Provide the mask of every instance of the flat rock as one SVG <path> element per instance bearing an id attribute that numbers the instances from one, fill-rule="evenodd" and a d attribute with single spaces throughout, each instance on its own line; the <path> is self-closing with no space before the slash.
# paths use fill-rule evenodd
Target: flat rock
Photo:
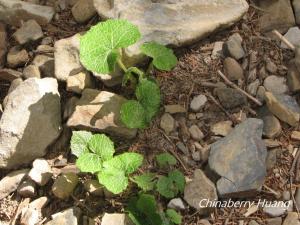
<path id="1" fill-rule="evenodd" d="M 87 71 L 83 71 L 76 74 L 69 76 L 68 77 L 66 81 L 66 90 L 69 91 L 76 93 L 81 94 L 84 89 L 88 88 L 92 88 L 95 86 L 91 74 Z"/>
<path id="2" fill-rule="evenodd" d="M 225 43 L 223 47 L 224 51 L 226 55 L 231 57 L 237 60 L 238 60 L 244 57 L 245 56 L 245 52 L 242 46 L 242 40 L 241 36 L 237 33 L 231 35 Z"/>
<path id="3" fill-rule="evenodd" d="M 52 176 L 52 172 L 51 167 L 45 159 L 35 159 L 33 163 L 33 167 L 30 171 L 28 175 L 29 177 L 39 185 L 42 186 L 46 185 L 51 178 Z"/>
<path id="4" fill-rule="evenodd" d="M 30 78 L 23 82 L 13 91 L 8 96 L 7 104 L 0 122 L 0 168 L 10 168 L 30 162 L 35 159 L 45 155 L 47 146 L 51 144 L 60 134 L 61 128 L 60 98 L 58 90 L 58 85 L 56 80 L 52 78 L 36 79 L 38 78 Z"/>
<path id="5" fill-rule="evenodd" d="M 80 36 L 81 35 L 77 34 L 69 38 L 63 39 L 60 40 L 55 42 L 54 46 L 55 50 L 54 56 L 55 62 L 55 76 L 58 80 L 65 81 L 66 81 L 69 76 L 72 75 L 76 74 L 84 70 L 84 69 L 80 62 L 79 53 Z"/>
<path id="6" fill-rule="evenodd" d="M 227 76 L 229 80 L 233 81 L 237 80 L 245 78 L 244 77 L 244 73 L 242 68 L 238 62 L 234 59 L 230 57 L 227 57 L 224 61 L 224 69 L 225 73 Z"/>
<path id="7" fill-rule="evenodd" d="M 93 4 L 93 0 L 78 0 L 74 6 L 72 8 L 72 14 L 77 23 L 82 23 L 86 22 L 90 19 L 97 13 Z"/>
<path id="8" fill-rule="evenodd" d="M 300 47 L 300 29 L 297 27 L 291 27 L 288 31 L 284 36 L 287 40 L 295 46 Z M 290 49 L 289 48 L 284 42 L 281 42 L 281 47 L 286 49 Z"/>
<path id="9" fill-rule="evenodd" d="M 21 72 L 11 69 L 0 69 L 0 80 L 3 80 L 11 82 L 16 79 L 21 78 L 22 74 Z"/>
<path id="10" fill-rule="evenodd" d="M 217 191 L 213 182 L 209 180 L 206 176 L 200 169 L 196 169 L 194 172 L 194 177 L 191 181 L 186 184 L 184 192 L 184 200 L 192 207 L 198 210 L 200 214 L 206 214 L 210 209 L 202 206 L 206 204 L 204 203 L 200 204 L 202 199 L 213 201 L 218 199 Z"/>
<path id="11" fill-rule="evenodd" d="M 247 98 L 242 94 L 238 91 L 234 89 L 230 88 L 216 88 L 215 91 L 220 101 L 220 102 L 225 108 L 230 109 L 238 107 L 243 105 L 247 103 Z"/>
<path id="12" fill-rule="evenodd" d="M 295 92 L 296 92 L 300 91 L 300 73 L 295 64 L 295 61 L 292 61 L 289 66 L 288 68 L 287 79 L 287 84 L 288 86 L 290 91 Z"/>
<path id="13" fill-rule="evenodd" d="M 19 44 L 24 44 L 31 41 L 35 41 L 40 39 L 43 37 L 43 33 L 41 28 L 39 24 L 34 20 L 28 20 L 12 35 Z"/>
<path id="14" fill-rule="evenodd" d="M 0 184 L 0 200 L 4 198 L 16 190 L 23 179 L 27 174 L 30 171 L 27 169 L 21 169 L 23 170 L 19 170 L 8 173 L 5 177 L 1 179 Z"/>
<path id="15" fill-rule="evenodd" d="M 169 208 L 177 210 L 182 210 L 186 209 L 186 208 L 185 204 L 181 198 L 175 198 L 171 200 L 170 201 L 167 206 Z"/>
<path id="16" fill-rule="evenodd" d="M 101 225 L 133 225 L 133 224 L 126 214 L 120 214 L 116 213 L 112 214 L 105 213 L 101 221 Z"/>
<path id="17" fill-rule="evenodd" d="M 217 123 L 213 125 L 212 124 L 211 131 L 214 135 L 227 136 L 233 129 L 232 125 L 233 125 L 232 121 L 222 121 Z"/>
<path id="18" fill-rule="evenodd" d="M 193 98 L 190 104 L 190 107 L 192 111 L 197 112 L 201 110 L 205 105 L 207 101 L 207 97 L 206 96 L 201 94 L 202 95 L 198 95 L 194 97 Z"/>
<path id="19" fill-rule="evenodd" d="M 10 68 L 15 68 L 21 66 L 22 66 L 27 62 L 29 61 L 29 57 L 28 53 L 25 49 L 21 49 L 17 46 L 10 49 L 7 55 L 7 63 Z"/>
<path id="20" fill-rule="evenodd" d="M 67 122 L 67 126 L 71 127 L 88 130 L 108 133 L 126 138 L 135 138 L 137 131 L 136 129 L 129 129 L 124 126 L 120 119 L 120 111 L 121 105 L 127 101 L 125 98 L 116 94 L 104 91 L 100 91 L 91 89 L 86 89 L 82 92 L 82 96 L 79 101 L 78 101 L 74 112 Z"/>
<path id="21" fill-rule="evenodd" d="M 288 206 L 285 206 L 285 202 L 281 201 L 280 201 L 277 203 L 281 205 L 277 206 L 266 206 L 263 208 L 263 212 L 267 214 L 269 216 L 274 217 L 278 217 L 283 215 L 287 213 L 288 209 Z"/>
<path id="22" fill-rule="evenodd" d="M 259 6 L 263 9 L 262 15 L 259 20 L 259 25 L 263 33 L 264 32 L 270 32 L 275 29 L 276 29 L 280 32 L 286 32 L 289 28 L 294 26 L 295 24 L 295 20 L 293 10 L 290 1 L 282 0 L 279 0 L 275 1 L 257 1 L 259 2 Z"/>
<path id="23" fill-rule="evenodd" d="M 266 101 L 268 108 L 276 117 L 292 126 L 296 126 L 297 125 L 300 118 L 300 108 L 296 100 L 292 97 L 288 95 L 283 95 L 273 94 L 270 92 L 266 92 Z"/>
<path id="24" fill-rule="evenodd" d="M 266 221 L 267 225 L 282 225 L 282 218 L 280 217 L 276 217 L 274 218 L 270 218 L 266 219 Z"/>
<path id="25" fill-rule="evenodd" d="M 80 209 L 76 207 L 72 207 L 74 208 L 70 208 L 58 213 L 52 215 L 52 220 L 44 224 L 47 225 L 61 225 L 65 224 L 70 225 L 79 225 L 80 223 L 80 218 L 82 213 Z"/>
<path id="26" fill-rule="evenodd" d="M 286 83 L 286 79 L 285 77 L 281 77 L 273 75 L 269 76 L 264 80 L 264 86 L 266 90 L 275 94 L 283 94 L 287 92 L 288 92 L 288 87 Z"/>
<path id="27" fill-rule="evenodd" d="M 300 225 L 300 221 L 299 221 L 297 212 L 289 212 L 287 216 L 284 220 L 283 224 L 281 225 Z"/>
<path id="28" fill-rule="evenodd" d="M 4 21 L 4 22 L 14 26 L 21 26 L 22 22 L 22 21 L 26 21 L 31 19 L 35 20 L 41 25 L 45 25 L 51 21 L 55 13 L 55 11 L 53 7 L 38 5 L 23 1 L 15 0 L 0 0 L 0 21 Z"/>
<path id="29" fill-rule="evenodd" d="M 52 187 L 52 191 L 55 196 L 60 199 L 67 199 L 73 192 L 78 183 L 78 177 L 76 174 L 72 173 L 65 173 L 67 174 L 63 174 L 58 177 L 57 178 L 54 182 Z"/>
<path id="30" fill-rule="evenodd" d="M 298 0 L 293 0 L 292 2 L 295 15 L 296 22 L 299 26 L 300 24 L 300 1 Z"/>
<path id="31" fill-rule="evenodd" d="M 168 134 L 174 130 L 175 126 L 175 121 L 173 117 L 168 113 L 166 113 L 161 117 L 160 126 L 166 133 L 167 134 Z"/>
<path id="32" fill-rule="evenodd" d="M 165 107 L 165 112 L 168 113 L 172 114 L 181 113 L 186 113 L 186 109 L 182 106 L 180 105 L 176 105 L 176 104 L 174 105 L 167 105 L 163 106 Z"/>
<path id="33" fill-rule="evenodd" d="M 138 26 L 142 34 L 142 39 L 135 45 L 128 48 L 125 53 L 134 62 L 141 60 L 139 46 L 143 43 L 149 41 L 155 41 L 164 45 L 181 46 L 195 42 L 213 32 L 230 26 L 241 18 L 248 9 L 248 5 L 246 1 L 242 0 L 225 0 L 221 1 L 205 0 L 192 0 L 188 1 L 174 0 L 170 1 L 166 0 L 155 1 L 151 0 L 123 0 L 119 1 L 101 0 L 94 0 L 94 4 L 97 11 L 100 16 L 105 19 L 110 18 L 126 19 Z"/>
<path id="34" fill-rule="evenodd" d="M 266 167 L 265 162 L 267 154 L 266 146 L 265 145 L 261 138 L 263 130 L 263 121 L 258 119 L 250 118 L 235 127 L 233 131 L 224 138 L 212 144 L 211 147 L 209 159 L 209 168 L 221 177 L 217 182 L 217 189 L 220 196 L 240 196 L 242 197 L 254 194 L 256 190 L 260 188 L 264 181 L 266 174 Z"/>
<path id="35" fill-rule="evenodd" d="M 0 68 L 4 66 L 6 60 L 7 44 L 8 46 L 7 41 L 7 35 L 6 28 L 4 24 L 0 22 Z"/>

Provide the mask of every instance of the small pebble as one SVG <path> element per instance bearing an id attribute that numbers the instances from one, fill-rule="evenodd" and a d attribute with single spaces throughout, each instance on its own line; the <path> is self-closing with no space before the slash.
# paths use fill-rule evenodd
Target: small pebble
<path id="1" fill-rule="evenodd" d="M 207 101 L 207 97 L 204 95 L 197 95 L 199 96 L 195 96 L 192 100 L 190 106 L 191 110 L 195 112 L 198 112 L 203 108 Z"/>

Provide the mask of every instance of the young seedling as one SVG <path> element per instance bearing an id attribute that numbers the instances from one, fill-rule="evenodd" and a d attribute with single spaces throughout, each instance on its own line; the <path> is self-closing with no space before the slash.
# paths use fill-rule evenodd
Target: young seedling
<path id="1" fill-rule="evenodd" d="M 88 172 L 97 175 L 99 183 L 106 187 L 106 189 L 115 194 L 118 194 L 122 192 L 127 188 L 128 184 L 129 175 L 135 172 L 142 164 L 143 160 L 143 156 L 139 154 L 127 152 L 116 156 L 114 156 L 115 151 L 113 142 L 104 134 L 93 134 L 89 132 L 85 131 L 74 131 L 71 140 L 71 146 L 72 154 L 76 155 L 78 158 L 76 162 L 77 167 L 83 172 Z"/>
<path id="2" fill-rule="evenodd" d="M 130 100 L 122 105 L 120 114 L 122 122 L 129 128 L 146 128 L 159 109 L 161 100 L 160 89 L 156 82 L 148 77 L 142 70 L 136 67 L 127 67 L 122 61 L 122 49 L 134 44 L 140 39 L 141 35 L 137 26 L 132 24 L 126 20 L 119 19 L 117 20 L 109 20 L 100 23 L 94 26 L 85 34 L 80 38 L 80 59 L 82 63 L 88 70 L 101 74 L 106 74 L 114 71 L 117 64 L 123 71 L 124 75 L 123 85 L 130 81 L 136 85 L 135 96 L 136 94 L 136 100 Z M 152 58 L 153 60 L 151 64 L 158 69 L 168 71 L 172 69 L 177 64 L 177 59 L 172 50 L 169 49 L 164 46 L 154 42 L 142 44 L 140 49 L 143 54 Z"/>

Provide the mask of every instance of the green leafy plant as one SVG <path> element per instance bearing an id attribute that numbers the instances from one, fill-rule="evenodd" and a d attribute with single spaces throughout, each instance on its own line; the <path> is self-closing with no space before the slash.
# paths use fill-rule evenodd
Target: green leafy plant
<path id="1" fill-rule="evenodd" d="M 140 188 L 145 192 L 154 190 L 155 188 L 159 194 L 166 198 L 172 198 L 176 197 L 179 193 L 183 193 L 185 185 L 185 177 L 180 171 L 175 169 L 170 171 L 167 176 L 161 175 L 157 176 L 156 174 L 152 173 L 148 173 L 134 176 L 131 180 Z M 174 156 L 168 153 L 163 153 L 156 156 L 157 164 L 162 168 L 166 168 L 166 166 L 172 166 L 176 165 L 177 161 Z"/>
<path id="2" fill-rule="evenodd" d="M 174 210 L 170 209 L 169 209 L 165 212 L 159 211 L 155 198 L 153 195 L 145 194 L 140 194 L 139 196 L 131 198 L 129 202 L 128 206 L 126 210 L 129 216 L 129 217 L 135 225 L 168 225 L 181 224 L 182 220 L 182 219 L 181 215 Z"/>
<path id="3" fill-rule="evenodd" d="M 151 120 L 159 110 L 161 98 L 160 91 L 158 84 L 147 76 L 147 74 L 137 67 L 129 67 L 128 69 L 122 61 L 122 49 L 134 44 L 140 39 L 141 35 L 137 26 L 132 24 L 126 20 L 119 19 L 117 20 L 109 20 L 100 23 L 94 26 L 85 34 L 80 38 L 80 59 L 82 63 L 87 69 L 100 74 L 106 74 L 114 71 L 117 64 L 124 72 L 123 84 L 125 84 L 129 81 L 136 86 L 135 95 L 137 100 L 130 100 L 123 104 L 120 112 L 122 122 L 129 128 L 144 128 L 149 124 Z M 168 71 L 172 69 L 177 63 L 177 59 L 172 50 L 160 44 L 153 42 L 141 44 L 141 52 L 153 59 L 151 64 L 158 69 Z"/>
<path id="4" fill-rule="evenodd" d="M 85 131 L 74 131 L 71 140 L 71 147 L 72 153 L 78 157 L 76 164 L 79 169 L 83 172 L 87 172 L 92 173 L 97 175 L 99 182 L 107 188 L 111 193 L 118 194 L 122 192 L 126 189 L 128 185 L 129 175 L 135 172 L 141 165 L 143 161 L 143 156 L 139 154 L 127 152 L 116 156 L 114 156 L 115 151 L 113 142 L 104 134 L 93 134 L 89 132 Z"/>

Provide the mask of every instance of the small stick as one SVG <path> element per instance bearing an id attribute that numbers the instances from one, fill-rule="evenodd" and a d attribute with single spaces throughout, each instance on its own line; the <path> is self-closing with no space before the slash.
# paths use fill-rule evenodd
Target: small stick
<path id="1" fill-rule="evenodd" d="M 292 50 L 295 51 L 295 46 L 289 41 L 281 34 L 276 30 L 273 30 L 272 33 L 274 34 L 283 42 Z"/>
<path id="2" fill-rule="evenodd" d="M 224 80 L 228 85 L 234 88 L 243 94 L 255 103 L 260 106 L 264 105 L 256 98 L 249 94 L 245 91 L 240 88 L 235 84 L 228 79 L 219 69 L 218 72 L 218 73 Z"/>

